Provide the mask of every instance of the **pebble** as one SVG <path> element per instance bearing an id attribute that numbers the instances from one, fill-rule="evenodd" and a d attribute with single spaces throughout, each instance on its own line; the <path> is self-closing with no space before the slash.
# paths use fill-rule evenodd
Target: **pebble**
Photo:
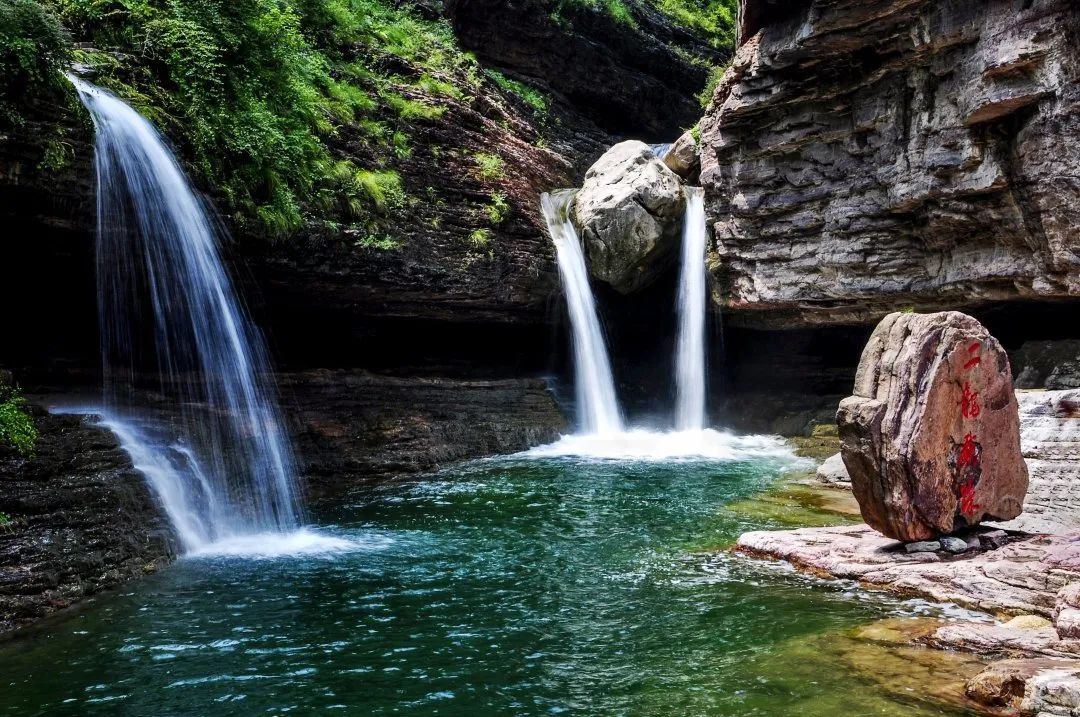
<path id="1" fill-rule="evenodd" d="M 939 541 L 943 549 L 948 552 L 956 554 L 965 552 L 971 547 L 966 540 L 955 537 L 943 537 Z"/>
<path id="2" fill-rule="evenodd" d="M 1005 545 L 1008 541 L 1008 534 L 1003 530 L 994 530 L 981 534 L 980 539 L 984 548 L 989 549 L 996 549 Z"/>
<path id="3" fill-rule="evenodd" d="M 935 552 L 943 548 L 941 541 L 935 540 L 933 541 L 921 541 L 908 543 L 905 545 L 905 549 L 908 553 L 931 552 Z"/>

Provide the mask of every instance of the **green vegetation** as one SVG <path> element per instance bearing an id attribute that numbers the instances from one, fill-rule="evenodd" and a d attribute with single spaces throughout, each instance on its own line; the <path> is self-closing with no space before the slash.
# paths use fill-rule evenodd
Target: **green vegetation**
<path id="1" fill-rule="evenodd" d="M 493 235 L 489 229 L 481 228 L 470 233 L 468 240 L 471 245 L 476 248 L 486 248 L 492 243 Z"/>
<path id="2" fill-rule="evenodd" d="M 723 65 L 713 66 L 710 70 L 706 84 L 697 97 L 702 107 L 706 109 L 711 102 L 717 87 L 730 66 L 730 62 Z"/>
<path id="3" fill-rule="evenodd" d="M 386 102 L 398 115 L 402 119 L 407 121 L 414 120 L 432 120 L 440 117 L 445 113 L 446 108 L 429 104 L 421 101 L 409 99 L 393 92 L 382 95 Z"/>
<path id="4" fill-rule="evenodd" d="M 380 214 L 385 214 L 390 210 L 401 206 L 405 201 L 405 195 L 399 174 L 392 170 L 376 171 L 360 170 L 355 176 L 358 185 Z"/>
<path id="5" fill-rule="evenodd" d="M 10 530 L 12 523 L 12 519 L 6 513 L 0 512 L 0 529 Z"/>
<path id="6" fill-rule="evenodd" d="M 678 24 L 696 31 L 703 36 L 717 49 L 732 50 L 735 44 L 738 9 L 738 0 L 648 0 L 658 9 Z"/>
<path id="7" fill-rule="evenodd" d="M 500 224 L 506 219 L 510 212 L 511 208 L 505 194 L 501 192 L 496 192 L 491 195 L 491 201 L 486 210 L 489 218 L 493 224 Z"/>
<path id="8" fill-rule="evenodd" d="M 21 126 L 25 120 L 19 106 L 21 100 L 31 90 L 37 93 L 54 90 L 62 86 L 62 72 L 69 60 L 70 39 L 53 13 L 34 0 L 0 0 L 0 126 Z"/>
<path id="9" fill-rule="evenodd" d="M 633 7 L 647 4 L 669 17 L 674 23 L 691 30 L 703 38 L 714 48 L 726 53 L 732 53 L 735 47 L 737 31 L 738 0 L 558 0 L 551 17 L 561 24 L 567 25 L 570 12 L 586 10 L 606 12 L 619 22 L 636 26 Z M 707 107 L 719 82 L 727 68 L 727 64 L 711 67 L 706 86 L 698 96 L 702 106 Z M 709 66 L 707 60 L 678 46 L 670 48 L 692 64 Z"/>
<path id="10" fill-rule="evenodd" d="M 357 242 L 357 245 L 366 248 L 382 251 L 391 251 L 400 248 L 401 244 L 396 238 L 388 235 L 378 236 L 374 235 L 370 235 L 364 237 Z"/>
<path id="11" fill-rule="evenodd" d="M 566 16 L 569 12 L 582 9 L 601 10 L 605 12 L 617 21 L 632 26 L 636 26 L 636 22 L 631 11 L 624 0 L 557 0 L 555 7 L 551 14 L 552 18 L 561 24 L 566 24 Z"/>
<path id="12" fill-rule="evenodd" d="M 217 192 L 217 203 L 241 228 L 273 238 L 288 235 L 313 218 L 368 226 L 403 203 L 400 178 L 390 182 L 391 163 L 411 155 L 410 125 L 435 120 L 445 112 L 437 97 L 464 98 L 484 81 L 475 59 L 460 50 L 448 24 L 419 18 L 408 5 L 386 0 L 0 0 L 0 113 L 5 113 L 5 100 L 32 85 L 61 84 L 60 71 L 71 59 L 63 22 L 75 40 L 92 43 L 99 52 L 76 50 L 73 59 L 91 67 L 96 81 L 112 89 L 161 127 L 177 144 L 198 184 Z M 341 160 L 329 148 L 346 127 L 359 127 L 365 150 Z M 48 158 L 50 166 L 64 155 L 53 151 Z M 355 156 L 373 157 L 361 167 Z M 355 149 L 355 131 L 348 140 Z"/>
<path id="13" fill-rule="evenodd" d="M 503 90 L 517 97 L 533 111 L 534 115 L 541 117 L 547 113 L 549 100 L 544 93 L 522 82 L 507 77 L 499 71 L 492 69 L 487 69 L 486 74 L 495 84 Z"/>
<path id="14" fill-rule="evenodd" d="M 634 6 L 649 5 L 666 15 L 675 23 L 691 30 L 702 36 L 715 48 L 729 51 L 734 49 L 738 9 L 738 0 L 557 0 L 552 16 L 558 23 L 567 24 L 567 16 L 574 11 L 588 10 L 605 12 L 618 22 L 636 27 L 638 23 L 634 15 Z"/>
<path id="15" fill-rule="evenodd" d="M 20 454 L 27 457 L 32 457 L 35 453 L 35 448 L 38 437 L 38 433 L 31 418 L 25 410 L 25 402 L 17 388 L 0 383 L 0 443 L 10 445 Z"/>
<path id="16" fill-rule="evenodd" d="M 481 177 L 485 179 L 497 179 L 503 176 L 505 164 L 502 158 L 497 155 L 488 153 L 476 153 L 473 158 L 478 168 L 478 172 Z"/>

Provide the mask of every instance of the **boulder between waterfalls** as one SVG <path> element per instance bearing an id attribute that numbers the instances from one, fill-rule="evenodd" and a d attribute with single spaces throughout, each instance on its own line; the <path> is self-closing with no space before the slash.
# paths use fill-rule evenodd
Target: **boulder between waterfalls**
<path id="1" fill-rule="evenodd" d="M 851 477 L 853 491 L 867 524 L 889 537 L 906 541 L 933 539 L 985 520 L 1008 520 L 1020 515 L 1028 485 L 1028 470 L 1021 453 L 1018 409 L 1008 359 L 999 342 L 975 319 L 957 311 L 922 315 L 893 313 L 881 321 L 865 347 L 856 376 L 854 395 L 842 401 L 837 415 L 843 460 Z"/>
<path id="2" fill-rule="evenodd" d="M 688 131 L 681 135 L 664 156 L 663 161 L 666 166 L 687 182 L 694 182 L 698 177 L 700 166 L 698 143 L 692 132 Z"/>
<path id="3" fill-rule="evenodd" d="M 627 141 L 615 145 L 588 170 L 584 183 L 574 202 L 572 218 L 581 235 L 590 272 L 595 278 L 609 284 L 622 294 L 632 293 L 650 284 L 675 257 L 686 200 L 679 177 L 657 158 L 647 144 L 636 141 Z"/>

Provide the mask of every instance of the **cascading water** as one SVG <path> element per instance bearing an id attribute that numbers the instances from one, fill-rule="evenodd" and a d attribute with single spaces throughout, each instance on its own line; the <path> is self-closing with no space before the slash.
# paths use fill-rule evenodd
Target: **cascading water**
<path id="1" fill-rule="evenodd" d="M 171 518 L 186 551 L 196 551 L 211 543 L 257 533 L 281 533 L 299 526 L 300 510 L 292 453 L 281 422 L 273 390 L 263 382 L 269 366 L 261 336 L 240 307 L 218 250 L 219 232 L 160 135 L 147 120 L 115 96 L 77 78 L 70 77 L 96 126 L 95 157 L 97 180 L 97 262 L 100 320 L 109 412 L 112 416 L 132 413 L 135 378 L 146 370 L 158 373 L 158 391 L 179 409 L 179 421 L 166 429 L 177 438 L 154 443 L 120 419 L 110 419 L 131 456 L 145 472 Z M 153 323 L 153 349 L 144 348 L 140 332 L 144 319 Z"/>
<path id="2" fill-rule="evenodd" d="M 675 431 L 659 432 L 641 428 L 625 429 L 616 398 L 608 356 L 598 321 L 580 241 L 567 213 L 575 191 L 566 190 L 542 197 L 542 213 L 557 249 L 560 272 L 569 307 L 573 329 L 577 399 L 581 432 L 524 453 L 529 458 L 573 457 L 577 458 L 644 461 L 685 460 L 723 461 L 739 460 L 760 450 L 773 450 L 778 444 L 775 438 L 766 436 L 737 436 L 729 432 L 706 429 L 706 371 L 705 366 L 706 286 L 705 257 L 707 231 L 702 188 L 688 188 L 683 238 L 682 263 L 678 302 L 679 330 L 675 365 L 678 390 Z"/>
<path id="3" fill-rule="evenodd" d="M 673 147 L 671 143 L 650 145 L 650 148 L 654 155 L 658 159 L 663 160 Z"/>
<path id="4" fill-rule="evenodd" d="M 675 363 L 677 395 L 675 417 L 675 426 L 677 431 L 699 431 L 705 428 L 706 378 L 705 361 L 706 287 L 705 254 L 707 232 L 703 188 L 686 188 L 687 198 L 682 243 L 681 272 L 678 295 L 678 308 L 679 324 Z"/>
<path id="5" fill-rule="evenodd" d="M 556 247 L 558 264 L 571 319 L 575 362 L 575 385 L 579 427 L 583 434 L 615 434 L 624 431 L 622 415 L 618 405 L 609 358 L 589 281 L 580 239 L 569 217 L 570 206 L 575 195 L 573 189 L 542 195 L 541 210 L 550 235 Z"/>

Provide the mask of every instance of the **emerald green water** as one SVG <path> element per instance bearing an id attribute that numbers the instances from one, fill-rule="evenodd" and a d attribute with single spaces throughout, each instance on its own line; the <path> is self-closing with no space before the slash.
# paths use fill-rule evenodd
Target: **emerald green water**
<path id="1" fill-rule="evenodd" d="M 357 550 L 337 555 L 269 559 L 191 558 L 44 629 L 0 645 L 0 713 L 24 715 L 546 715 L 960 715 L 910 689 L 895 688 L 856 667 L 889 656 L 844 635 L 850 628 L 872 620 L 927 609 L 841 584 L 806 579 L 780 567 L 717 551 L 748 529 L 783 526 L 773 516 L 724 507 L 773 484 L 784 464 L 772 459 L 724 463 L 620 463 L 562 459 L 507 459 L 470 464 L 419 482 L 379 486 L 322 519 L 326 531 L 357 542 Z"/>

